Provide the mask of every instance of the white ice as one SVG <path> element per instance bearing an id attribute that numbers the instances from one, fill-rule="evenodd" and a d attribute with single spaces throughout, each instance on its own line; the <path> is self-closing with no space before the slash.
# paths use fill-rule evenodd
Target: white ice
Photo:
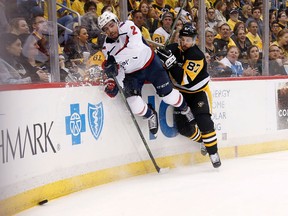
<path id="1" fill-rule="evenodd" d="M 123 180 L 99 186 L 72 194 L 58 199 L 52 200 L 42 206 L 37 206 L 22 212 L 18 216 L 61 216 L 65 215 L 74 216 L 170 216 L 262 216 L 288 216 L 288 151 L 279 152 L 226 160 L 222 160 L 222 166 L 218 169 L 214 169 L 210 163 L 195 164 L 185 167 L 172 169 L 168 172 L 164 174 L 159 174 L 155 173 Z"/>

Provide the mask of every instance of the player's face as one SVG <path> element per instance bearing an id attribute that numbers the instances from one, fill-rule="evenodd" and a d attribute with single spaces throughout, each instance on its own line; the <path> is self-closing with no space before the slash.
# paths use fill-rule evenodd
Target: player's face
<path id="1" fill-rule="evenodd" d="M 109 38 L 114 39 L 114 40 L 118 38 L 119 34 L 118 27 L 117 23 L 114 21 L 112 20 L 106 24 L 103 28 L 103 30 L 107 35 Z"/>
<path id="2" fill-rule="evenodd" d="M 183 51 L 184 51 L 193 46 L 194 44 L 194 39 L 191 37 L 186 36 L 182 36 L 180 39 L 180 45 Z"/>

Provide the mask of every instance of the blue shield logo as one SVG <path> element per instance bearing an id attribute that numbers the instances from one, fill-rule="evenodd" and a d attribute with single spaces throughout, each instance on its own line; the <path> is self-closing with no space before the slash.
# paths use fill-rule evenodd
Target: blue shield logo
<path id="1" fill-rule="evenodd" d="M 103 128 L 104 118 L 104 111 L 102 102 L 96 105 L 88 103 L 88 119 L 89 125 L 91 132 L 96 140 L 98 139 L 100 135 Z"/>

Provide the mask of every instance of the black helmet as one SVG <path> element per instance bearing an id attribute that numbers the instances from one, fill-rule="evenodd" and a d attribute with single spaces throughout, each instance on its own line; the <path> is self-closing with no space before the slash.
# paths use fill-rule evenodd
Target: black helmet
<path id="1" fill-rule="evenodd" d="M 197 31 L 195 27 L 191 24 L 193 23 L 185 23 L 180 31 L 180 36 L 188 36 L 193 37 L 197 35 Z"/>

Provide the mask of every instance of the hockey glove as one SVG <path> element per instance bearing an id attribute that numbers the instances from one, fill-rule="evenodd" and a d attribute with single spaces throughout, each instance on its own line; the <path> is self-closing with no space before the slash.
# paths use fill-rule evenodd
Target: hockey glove
<path id="1" fill-rule="evenodd" d="M 169 69 L 176 65 L 177 63 L 176 57 L 172 54 L 171 50 L 167 50 L 162 48 L 157 47 L 156 50 L 156 52 L 160 59 L 164 64 L 167 69 Z"/>
<path id="2" fill-rule="evenodd" d="M 108 79 L 106 79 L 104 83 L 105 90 L 104 88 L 105 93 L 110 97 L 113 98 L 117 95 L 119 89 L 118 88 L 114 80 L 115 79 L 110 78 Z"/>
<path id="3" fill-rule="evenodd" d="M 106 59 L 103 63 L 103 68 L 104 72 L 107 76 L 109 78 L 113 78 L 113 77 L 118 75 L 118 69 L 116 61 L 114 57 L 110 55 L 108 55 L 107 61 Z"/>

